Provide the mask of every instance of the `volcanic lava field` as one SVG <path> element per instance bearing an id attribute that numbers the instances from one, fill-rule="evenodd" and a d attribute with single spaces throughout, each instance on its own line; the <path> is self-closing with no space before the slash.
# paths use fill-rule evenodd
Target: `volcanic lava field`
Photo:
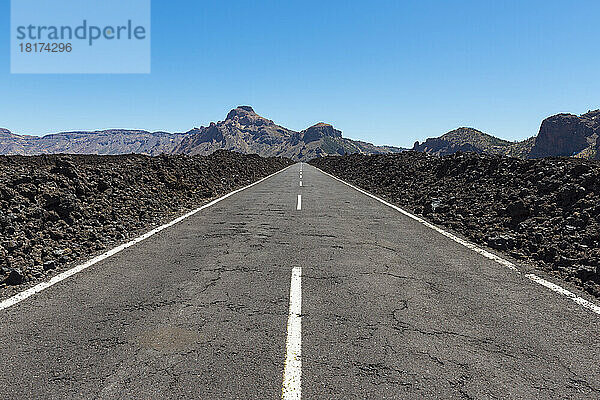
<path id="1" fill-rule="evenodd" d="M 224 151 L 218 151 L 209 156 L 165 156 L 151 157 L 139 155 L 106 156 L 82 155 L 0 156 L 0 285 L 6 293 L 13 286 L 35 281 L 69 264 L 105 250 L 108 246 L 123 242 L 143 230 L 158 225 L 214 198 L 251 183 L 291 164 L 291 160 L 279 158 L 267 158 Z"/>
<path id="2" fill-rule="evenodd" d="M 438 225 L 450 228 L 478 244 L 484 245 L 534 265 L 561 278 L 575 283 L 594 295 L 600 297 L 600 164 L 596 161 L 589 161 L 573 158 L 550 158 L 529 160 L 470 153 L 461 153 L 440 157 L 414 152 L 405 152 L 397 155 L 389 155 L 329 157 L 314 159 L 311 164 L 344 180 L 382 197 L 415 213 Z"/>

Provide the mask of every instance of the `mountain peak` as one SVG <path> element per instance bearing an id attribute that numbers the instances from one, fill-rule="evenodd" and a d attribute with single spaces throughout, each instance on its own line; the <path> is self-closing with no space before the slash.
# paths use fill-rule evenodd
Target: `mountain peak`
<path id="1" fill-rule="evenodd" d="M 324 137 L 342 138 L 342 132 L 336 129 L 332 125 L 322 122 L 320 122 L 312 126 L 301 132 L 303 139 L 306 143 L 318 140 Z"/>
<path id="2" fill-rule="evenodd" d="M 250 106 L 241 105 L 236 108 L 231 110 L 228 114 L 226 118 L 226 120 L 230 120 L 235 118 L 236 117 L 241 118 L 249 116 L 249 115 L 254 116 L 258 116 L 255 112 L 253 108 Z"/>
<path id="3" fill-rule="evenodd" d="M 448 138 L 453 139 L 455 138 L 461 140 L 469 140 L 475 137 L 484 137 L 491 136 L 474 128 L 468 127 L 460 127 L 456 129 L 448 132 L 442 135 L 441 138 L 448 139 Z"/>

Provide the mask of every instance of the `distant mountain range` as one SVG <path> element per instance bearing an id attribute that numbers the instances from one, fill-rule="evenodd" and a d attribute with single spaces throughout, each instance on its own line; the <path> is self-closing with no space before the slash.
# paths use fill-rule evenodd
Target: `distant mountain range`
<path id="1" fill-rule="evenodd" d="M 260 116 L 249 106 L 240 106 L 229 112 L 225 120 L 211 124 L 207 127 L 195 128 L 185 133 L 151 132 L 136 130 L 110 130 L 90 132 L 69 132 L 39 136 L 16 135 L 5 129 L 0 129 L 0 154 L 6 155 L 10 154 L 29 155 L 60 153 L 115 155 L 119 154 L 138 153 L 151 155 L 168 154 L 209 154 L 219 149 L 231 150 L 249 154 L 254 153 L 264 156 L 278 156 L 287 157 L 297 160 L 308 160 L 320 156 L 350 153 L 372 154 L 395 153 L 406 149 L 389 146 L 379 146 L 342 137 L 342 133 L 331 125 L 324 123 L 319 123 L 299 132 L 277 125 L 273 121 Z"/>
<path id="2" fill-rule="evenodd" d="M 597 139 L 600 132 L 600 110 L 594 110 L 580 116 L 569 114 L 558 114 L 545 119 L 541 125 L 538 135 L 522 141 L 512 142 L 500 139 L 472 128 L 459 128 L 436 138 L 430 138 L 422 143 L 416 142 L 412 150 L 438 155 L 446 155 L 461 151 L 502 155 L 523 158 L 534 158 L 564 156 L 594 159 L 600 159 L 600 143 Z"/>
<path id="3" fill-rule="evenodd" d="M 62 153 L 83 154 L 100 154 L 107 155 L 135 153 L 154 155 L 165 153 L 171 153 L 174 147 L 182 141 L 185 135 L 162 132 L 150 132 L 138 130 L 109 130 L 90 132 L 67 132 L 40 136 L 17 135 L 5 129 L 0 129 L 0 155 L 32 155 Z"/>
<path id="4" fill-rule="evenodd" d="M 249 106 L 239 106 L 229 112 L 225 120 L 182 133 L 154 132 L 139 130 L 109 130 L 90 132 L 64 132 L 40 137 L 14 134 L 5 129 L 0 129 L 0 155 L 31 155 L 61 153 L 88 154 L 121 154 L 136 153 L 152 155 L 167 154 L 209 154 L 219 149 L 231 150 L 249 154 L 254 153 L 264 156 L 282 156 L 301 161 L 328 155 L 342 155 L 348 153 L 374 154 L 395 153 L 407 150 L 399 147 L 374 145 L 366 142 L 344 138 L 341 131 L 326 123 L 319 123 L 299 132 L 283 127 L 259 115 Z M 459 151 L 492 154 L 522 158 L 534 158 L 554 156 L 571 156 L 592 159 L 600 159 L 600 109 L 582 115 L 560 114 L 549 117 L 542 122 L 538 135 L 522 141 L 512 142 L 501 139 L 472 128 L 462 127 L 435 138 L 430 138 L 422 143 L 416 142 L 411 150 L 437 155 L 447 155 Z"/>

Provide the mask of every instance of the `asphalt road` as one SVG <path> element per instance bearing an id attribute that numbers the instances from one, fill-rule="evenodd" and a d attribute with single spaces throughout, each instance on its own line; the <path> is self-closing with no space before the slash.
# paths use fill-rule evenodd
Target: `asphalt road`
<path id="1" fill-rule="evenodd" d="M 302 187 L 297 164 L 257 185 L 240 192 L 151 237 L 7 309 L 0 310 L 0 399 L 193 399 L 281 399 L 286 358 L 290 376 L 301 379 L 302 399 L 471 399 L 600 399 L 600 316 L 465 247 L 307 165 L 303 165 Z M 292 379 L 287 398 L 299 398 L 299 381 Z M 295 339 L 301 347 L 301 355 L 289 352 Z"/>

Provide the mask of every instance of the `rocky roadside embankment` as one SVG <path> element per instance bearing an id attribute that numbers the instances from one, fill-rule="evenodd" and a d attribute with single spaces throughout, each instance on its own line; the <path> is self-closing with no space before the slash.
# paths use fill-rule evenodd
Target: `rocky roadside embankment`
<path id="1" fill-rule="evenodd" d="M 394 155 L 328 157 L 312 160 L 311 164 L 344 180 L 392 202 L 439 225 L 448 227 L 477 243 L 499 250 L 520 260 L 533 262 L 541 268 L 580 286 L 593 295 L 600 297 L 600 162 L 577 159 L 549 159 L 527 160 L 469 153 L 462 153 L 441 157 L 413 152 L 406 152 Z"/>
<path id="2" fill-rule="evenodd" d="M 0 156 L 0 295 L 14 291 L 13 286 L 37 280 L 68 264 L 84 259 L 135 236 L 151 227 L 159 225 L 213 198 L 249 184 L 292 164 L 291 160 L 280 158 L 266 158 L 223 151 L 219 151 L 209 156 L 166 156 L 152 157 L 137 155 L 109 156 L 79 155 L 23 156 Z"/>

